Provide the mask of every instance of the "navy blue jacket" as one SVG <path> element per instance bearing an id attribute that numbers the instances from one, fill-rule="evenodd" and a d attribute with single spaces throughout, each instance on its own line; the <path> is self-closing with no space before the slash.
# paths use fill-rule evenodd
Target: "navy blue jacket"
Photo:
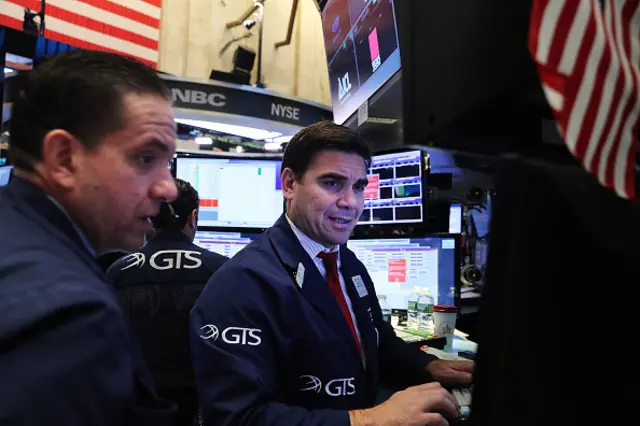
<path id="1" fill-rule="evenodd" d="M 14 178 L 0 193 L 0 425 L 64 425 L 69 426 L 170 425 L 175 412 L 175 404 L 158 398 L 149 373 L 120 309 L 113 289 L 108 285 L 91 252 L 66 214 L 40 190 L 22 179 Z"/>
<path id="2" fill-rule="evenodd" d="M 247 425 L 318 425 L 334 426 L 349 425 L 348 410 L 367 408 L 373 405 L 381 376 L 395 377 L 408 385 L 428 380 L 424 371 L 426 364 L 434 358 L 409 345 L 396 336 L 389 324 L 384 322 L 372 281 L 363 265 L 347 247 L 341 247 L 341 269 L 356 318 L 366 359 L 364 367 L 347 323 L 335 299 L 313 261 L 301 246 L 283 215 L 275 225 L 234 257 L 211 278 L 191 314 L 191 341 L 201 406 L 206 426 Z"/>

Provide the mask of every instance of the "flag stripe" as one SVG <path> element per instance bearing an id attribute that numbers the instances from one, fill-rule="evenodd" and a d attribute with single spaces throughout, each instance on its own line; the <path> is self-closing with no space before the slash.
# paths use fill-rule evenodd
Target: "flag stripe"
<path id="1" fill-rule="evenodd" d="M 603 131 L 604 122 L 607 118 L 610 110 L 609 105 L 611 101 L 613 88 L 610 83 L 615 84 L 616 78 L 607 78 L 615 69 L 615 61 L 612 57 L 611 50 L 607 48 L 608 39 L 602 24 L 604 18 L 601 13 L 595 13 L 595 18 L 601 24 L 596 26 L 601 30 L 597 36 L 602 42 L 603 50 L 601 58 L 594 63 L 591 69 L 595 69 L 593 84 L 583 88 L 588 99 L 586 114 L 580 127 L 576 147 L 575 154 L 578 158 L 582 158 L 585 166 L 590 169 L 594 158 L 598 165 L 602 147 L 597 144 Z M 583 83 L 588 80 L 584 78 Z"/>
<path id="2" fill-rule="evenodd" d="M 158 51 L 141 46 L 132 42 L 112 37 L 99 31 L 95 31 L 51 16 L 47 18 L 46 29 L 58 34 L 63 34 L 79 40 L 84 40 L 89 43 L 100 46 L 108 47 L 110 49 L 138 57 L 143 59 L 147 62 L 157 62 L 158 56 Z"/>
<path id="3" fill-rule="evenodd" d="M 103 20 L 99 21 L 86 14 L 75 13 L 52 5 L 47 7 L 47 26 L 50 19 L 56 18 L 63 21 L 77 24 L 88 29 L 102 33 L 121 40 L 128 41 L 153 50 L 158 50 L 158 46 L 159 32 L 148 27 L 144 27 L 140 25 L 131 25 L 130 30 L 125 29 L 126 25 L 122 22 L 118 22 L 118 26 L 110 23 L 116 20 L 110 16 L 103 16 Z M 153 31 L 141 31 L 144 29 Z"/>
<path id="4" fill-rule="evenodd" d="M 556 26 L 565 4 L 564 0 L 559 1 L 552 1 L 548 3 L 544 9 L 544 12 L 541 24 L 538 43 L 538 51 L 536 55 L 537 59 L 542 65 L 546 65 L 549 58 L 550 50 L 555 34 Z"/>
<path id="5" fill-rule="evenodd" d="M 121 54 L 122 56 L 123 52 L 119 50 L 113 49 L 100 45 L 92 43 L 83 39 L 74 38 L 65 33 L 65 34 L 55 32 L 47 29 L 45 32 L 46 38 L 54 39 L 60 42 L 68 44 L 82 49 L 103 51 Z M 141 62 L 154 67 L 156 66 L 156 62 L 131 54 L 127 54 L 123 56 L 129 56 Z"/>
<path id="6" fill-rule="evenodd" d="M 640 2 L 636 1 L 630 1 L 628 5 L 633 7 L 633 14 L 630 9 L 628 14 L 632 15 L 632 19 L 625 21 L 628 39 L 626 41 L 626 57 L 630 58 L 631 68 L 633 72 L 633 90 L 629 102 L 632 107 L 631 111 L 627 116 L 627 122 L 625 123 L 623 136 L 619 141 L 620 145 L 617 150 L 617 155 L 615 161 L 615 165 L 620 167 L 613 168 L 615 173 L 614 182 L 615 187 L 620 189 L 620 194 L 626 194 L 630 197 L 635 196 L 635 186 L 634 165 L 637 149 L 638 122 L 640 111 L 640 97 L 638 92 L 640 88 L 640 70 L 637 65 L 640 64 L 640 46 L 638 37 L 640 33 Z"/>
<path id="7" fill-rule="evenodd" d="M 86 4 L 123 17 L 139 23 L 156 29 L 160 28 L 161 9 L 150 6 L 137 0 L 120 0 L 116 1 L 100 0 L 74 0 L 74 2 Z M 57 4 L 57 1 L 49 0 L 53 4 Z"/>
<path id="8" fill-rule="evenodd" d="M 599 179 L 604 182 L 609 186 L 613 185 L 613 171 L 615 154 L 621 133 L 623 118 L 627 116 L 625 112 L 631 94 L 633 90 L 633 82 L 630 75 L 629 65 L 628 61 L 624 59 L 625 52 L 623 44 L 624 40 L 623 35 L 625 31 L 622 27 L 622 23 L 617 2 L 612 2 L 609 9 L 616 13 L 612 13 L 613 19 L 611 35 L 614 41 L 612 47 L 621 64 L 622 76 L 624 81 L 623 88 L 623 93 L 611 104 L 612 112 L 615 108 L 615 118 L 604 139 L 599 142 L 603 144 L 602 155 L 597 170 Z"/>
<path id="9" fill-rule="evenodd" d="M 161 7 L 162 1 L 163 0 L 142 0 L 143 2 L 156 7 L 159 8 Z"/>
<path id="10" fill-rule="evenodd" d="M 566 106 L 568 108 L 567 127 L 565 140 L 571 152 L 575 154 L 576 150 L 577 141 L 583 121 L 587 112 L 588 101 L 593 89 L 595 78 L 595 72 L 584 72 L 588 67 L 591 71 L 602 57 L 604 46 L 602 29 L 597 27 L 593 21 L 590 21 L 585 35 L 585 39 L 579 51 L 574 74 L 583 76 L 582 80 L 577 82 L 577 90 L 575 90 L 575 97 L 571 97 Z M 571 86 L 572 92 L 575 86 Z"/>
<path id="11" fill-rule="evenodd" d="M 140 0 L 48 0 L 45 12 L 45 37 L 86 49 L 105 50 L 128 55 L 155 66 L 158 60 L 160 15 L 160 2 L 152 2 Z M 21 30 L 25 7 L 37 12 L 40 7 L 40 0 L 0 0 L 0 15 L 4 16 L 7 26 Z"/>
<path id="12" fill-rule="evenodd" d="M 530 24 L 529 48 L 537 64 L 545 95 L 554 114 L 558 128 L 568 148 L 587 170 L 598 178 L 600 183 L 624 198 L 635 198 L 635 170 L 640 112 L 640 0 L 566 0 L 562 1 L 534 0 Z"/>
<path id="13" fill-rule="evenodd" d="M 588 26 L 589 19 L 591 12 L 588 1 L 583 1 L 578 4 L 571 28 L 568 34 L 567 43 L 563 50 L 562 58 L 559 67 L 560 72 L 567 75 L 572 73 L 575 66 L 578 51 Z"/>

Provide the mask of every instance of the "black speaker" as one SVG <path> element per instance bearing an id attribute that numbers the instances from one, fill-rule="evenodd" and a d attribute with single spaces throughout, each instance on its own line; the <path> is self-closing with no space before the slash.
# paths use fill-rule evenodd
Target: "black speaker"
<path id="1" fill-rule="evenodd" d="M 256 54 L 254 51 L 241 46 L 239 46 L 234 53 L 233 62 L 233 73 L 244 74 L 250 74 L 254 66 Z"/>

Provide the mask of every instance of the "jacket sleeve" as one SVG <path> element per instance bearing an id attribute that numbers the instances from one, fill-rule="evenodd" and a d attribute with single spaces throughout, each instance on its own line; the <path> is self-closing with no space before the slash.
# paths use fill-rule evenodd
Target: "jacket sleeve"
<path id="1" fill-rule="evenodd" d="M 133 365 L 129 351 L 126 326 L 117 306 L 110 304 L 99 291 L 89 288 L 85 277 L 66 277 L 65 281 L 56 278 L 55 284 L 28 282 L 28 290 L 0 299 L 0 311 L 3 320 L 0 326 L 0 400 L 0 424 L 36 425 L 45 424 L 74 426 L 87 425 L 99 426 L 123 425 L 142 414 L 146 408 L 136 406 Z"/>
<path id="2" fill-rule="evenodd" d="M 286 425 L 291 426 L 346 426 L 350 424 L 348 411 L 320 410 L 311 411 L 281 402 L 286 399 L 282 380 L 286 366 L 283 355 L 288 337 L 287 327 L 295 327 L 288 318 L 291 307 L 287 305 L 285 297 L 256 274 L 237 265 L 220 269 L 209 281 L 191 313 L 191 333 L 192 351 L 202 412 L 205 426 L 251 425 L 256 426 Z"/>

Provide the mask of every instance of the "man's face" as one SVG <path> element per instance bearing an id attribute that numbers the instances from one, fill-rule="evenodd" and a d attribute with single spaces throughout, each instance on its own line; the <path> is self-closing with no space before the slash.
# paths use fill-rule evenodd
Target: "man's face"
<path id="1" fill-rule="evenodd" d="M 176 150 L 176 127 L 170 103 L 160 96 L 129 94 L 123 98 L 124 129 L 112 132 L 102 138 L 98 147 L 92 150 L 81 147 L 74 156 L 73 186 L 65 198 L 70 212 L 97 250 L 116 248 L 135 250 L 143 245 L 145 233 L 151 230 L 152 226 L 149 218 L 158 214 L 161 202 L 174 200 L 178 192 L 167 165 Z"/>
<path id="2" fill-rule="evenodd" d="M 287 214 L 306 235 L 327 247 L 346 243 L 355 227 L 364 207 L 364 190 L 367 185 L 366 167 L 364 159 L 360 155 L 335 151 L 325 151 L 317 154 L 300 180 L 296 180 L 290 168 L 282 171 L 283 190 L 288 206 Z"/>

